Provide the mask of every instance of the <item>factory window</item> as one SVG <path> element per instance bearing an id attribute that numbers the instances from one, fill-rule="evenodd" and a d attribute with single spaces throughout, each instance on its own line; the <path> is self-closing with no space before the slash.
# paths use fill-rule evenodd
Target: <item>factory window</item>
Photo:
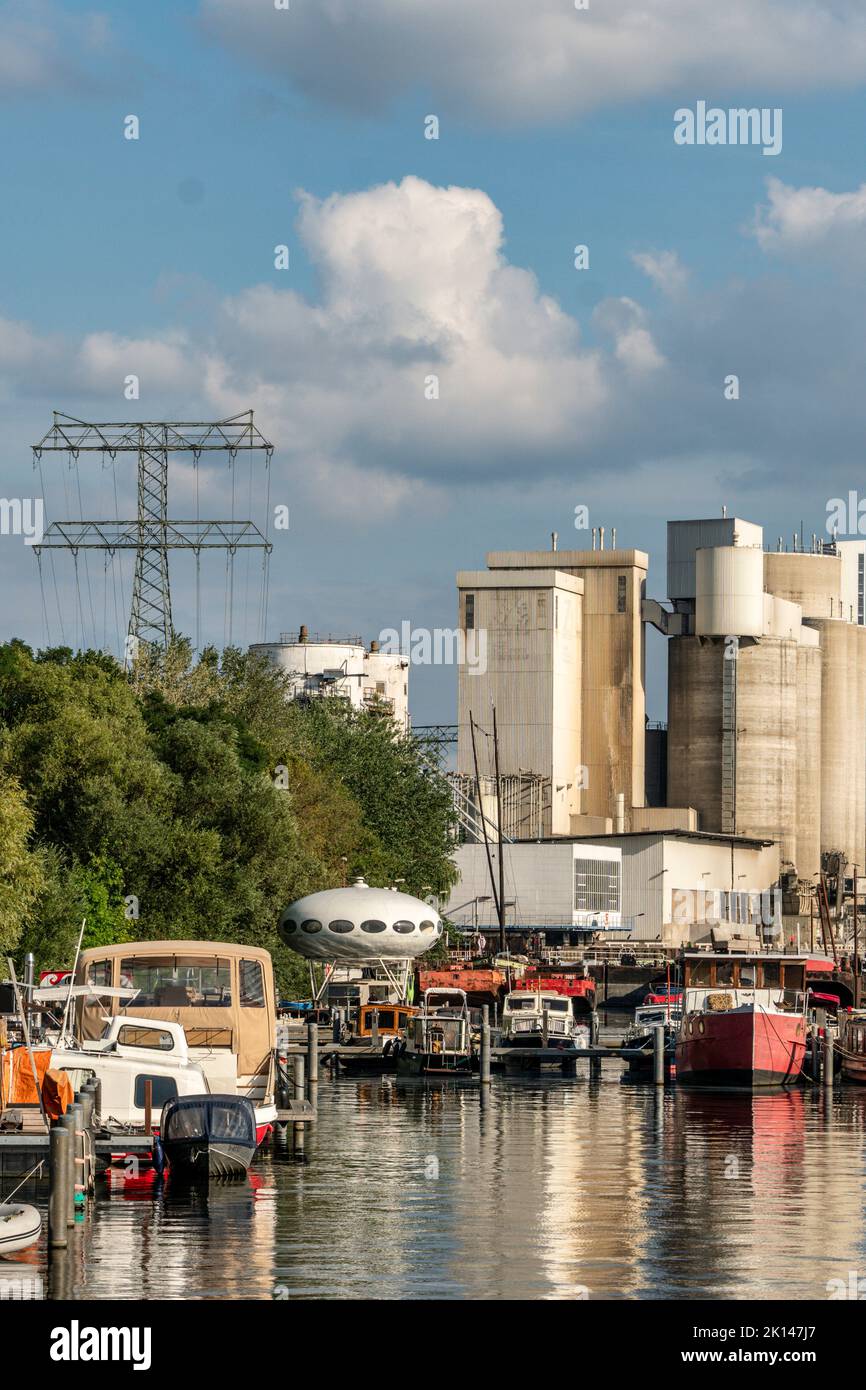
<path id="1" fill-rule="evenodd" d="M 858 588 L 857 611 L 857 623 L 863 626 L 866 621 L 866 612 L 864 612 L 864 570 L 866 570 L 866 557 L 862 553 L 858 555 Z"/>
<path id="2" fill-rule="evenodd" d="M 239 961 L 239 1001 L 242 1007 L 265 1007 L 265 998 L 263 971 L 261 962 L 256 960 L 243 960 Z"/>
<path id="3" fill-rule="evenodd" d="M 626 613 L 626 595 L 627 581 L 625 575 L 619 575 L 618 580 L 617 607 L 617 613 Z"/>
<path id="4" fill-rule="evenodd" d="M 574 907 L 576 911 L 597 912 L 620 912 L 620 861 L 613 860 L 576 859 L 574 865 Z"/>
<path id="5" fill-rule="evenodd" d="M 368 933 L 380 933 L 386 930 L 386 922 L 373 919 L 365 921 L 361 923 L 361 930 Z"/>
<path id="6" fill-rule="evenodd" d="M 475 594 L 466 594 L 465 599 L 465 626 L 466 630 L 470 630 L 474 629 L 475 623 Z"/>
<path id="7" fill-rule="evenodd" d="M 308 919 L 302 923 L 302 930 L 307 933 L 311 934 L 316 933 L 322 930 L 322 924 L 320 921 L 313 919 Z"/>
<path id="8" fill-rule="evenodd" d="M 401 920 L 393 923 L 393 930 L 399 934 L 409 934 L 415 931 L 415 925 L 413 922 L 406 920 Z"/>
<path id="9" fill-rule="evenodd" d="M 332 932 L 339 934 L 347 934 L 354 929 L 354 923 L 348 920 L 338 919 L 329 923 L 328 929 Z"/>

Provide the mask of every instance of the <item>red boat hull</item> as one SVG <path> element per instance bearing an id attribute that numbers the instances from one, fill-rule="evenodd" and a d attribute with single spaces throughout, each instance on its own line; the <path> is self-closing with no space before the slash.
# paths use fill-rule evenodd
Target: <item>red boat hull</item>
<path id="1" fill-rule="evenodd" d="M 678 1082 L 697 1085 L 754 1087 L 787 1085 L 797 1080 L 801 1073 L 806 1050 L 806 1034 L 805 1021 L 802 1016 L 747 1010 L 714 1013 L 710 1011 L 686 1015 L 676 1045 L 676 1073 Z"/>

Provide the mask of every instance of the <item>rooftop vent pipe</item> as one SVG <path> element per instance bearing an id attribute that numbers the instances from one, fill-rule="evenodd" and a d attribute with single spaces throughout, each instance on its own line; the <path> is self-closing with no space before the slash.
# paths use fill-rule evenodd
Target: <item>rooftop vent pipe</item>
<path id="1" fill-rule="evenodd" d="M 301 625 L 298 639 L 301 644 L 308 642 L 308 629 L 306 625 Z"/>

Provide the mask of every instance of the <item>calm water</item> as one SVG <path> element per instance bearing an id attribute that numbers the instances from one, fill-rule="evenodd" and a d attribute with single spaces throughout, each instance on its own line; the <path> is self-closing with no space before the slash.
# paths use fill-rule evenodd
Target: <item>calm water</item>
<path id="1" fill-rule="evenodd" d="M 3 1275 L 17 1262 L 41 1272 L 56 1295 L 88 1299 L 293 1298 L 579 1298 L 667 1298 L 676 1297 L 825 1299 L 827 1280 L 866 1272 L 864 1212 L 864 1139 L 866 1088 L 838 1088 L 829 1105 L 813 1088 L 764 1096 L 698 1093 L 621 1084 L 621 1064 L 606 1061 L 600 1080 L 589 1080 L 582 1065 L 577 1079 L 494 1079 L 488 1104 L 482 1110 L 477 1086 L 434 1088 L 390 1078 L 321 1080 L 318 1122 L 303 1164 L 277 1149 L 258 1161 L 247 1182 L 194 1194 L 112 1183 L 49 1280 L 44 1245 L 1 1262 Z"/>

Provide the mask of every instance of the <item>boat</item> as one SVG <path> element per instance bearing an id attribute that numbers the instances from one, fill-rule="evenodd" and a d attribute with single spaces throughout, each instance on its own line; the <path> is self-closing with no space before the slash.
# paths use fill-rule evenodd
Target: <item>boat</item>
<path id="1" fill-rule="evenodd" d="M 537 1048 L 555 1048 L 564 1050 L 585 1049 L 590 1046 L 590 1030 L 588 1026 L 577 1021 L 572 1010 L 572 1000 L 553 990 L 521 988 L 511 992 L 505 997 L 501 1022 L 500 1045 L 504 1047 Z"/>
<path id="2" fill-rule="evenodd" d="M 471 965 L 461 966 L 445 966 L 437 968 L 418 968 L 417 975 L 419 994 L 429 989 L 452 987 L 465 991 L 469 1007 L 482 1008 L 485 1004 L 492 1011 L 499 1003 L 507 987 L 507 976 L 504 970 Z"/>
<path id="3" fill-rule="evenodd" d="M 132 942 L 82 950 L 75 973 L 76 984 L 136 990 L 133 1006 L 137 1019 L 145 1018 L 152 1031 L 157 1024 L 178 1023 L 185 1033 L 189 1063 L 202 1070 L 206 1083 L 195 1086 L 195 1091 L 245 1096 L 255 1105 L 258 1143 L 263 1142 L 276 1121 L 276 997 L 272 959 L 267 949 L 246 945 L 192 940 Z M 76 1002 L 76 1033 L 85 1045 L 103 1036 L 106 1012 L 112 1019 L 121 1016 L 119 1000 L 111 998 L 107 1010 L 84 999 Z M 164 1093 L 163 1101 L 174 1097 Z"/>
<path id="4" fill-rule="evenodd" d="M 395 1005 L 368 1004 L 360 1007 L 353 1024 L 341 1040 L 345 1046 L 356 1050 L 356 1055 L 349 1051 L 340 1054 L 340 1068 L 348 1074 L 380 1073 L 396 1071 L 398 1053 L 407 1029 L 419 1012 L 417 1008 L 405 1004 Z"/>
<path id="5" fill-rule="evenodd" d="M 683 994 L 682 1017 L 676 1043 L 676 1073 L 678 1082 L 694 1085 L 752 1087 L 791 1085 L 801 1076 L 806 1050 L 806 1017 L 808 994 L 805 985 L 806 957 L 773 953 L 738 954 L 699 952 L 683 954 Z"/>
<path id="6" fill-rule="evenodd" d="M 127 1131 L 144 1129 L 147 1122 L 147 1083 L 150 1082 L 150 1119 L 155 1121 L 166 1102 L 181 1097 L 199 1095 L 209 1088 L 203 1068 L 191 1060 L 185 1031 L 181 1024 L 169 1021 L 156 1022 L 145 1015 L 122 1014 L 106 1020 L 102 1036 L 80 1045 L 57 1045 L 50 1051 L 51 1070 L 68 1075 L 73 1091 L 78 1091 L 87 1077 L 96 1077 L 101 1087 L 101 1119 L 110 1128 Z"/>
<path id="7" fill-rule="evenodd" d="M 629 1058 L 629 1073 L 632 1078 L 649 1073 L 653 1066 L 655 1029 L 660 1026 L 664 1029 L 664 1049 L 666 1058 L 670 1059 L 669 1070 L 673 1070 L 673 1062 L 677 1036 L 681 1020 L 680 999 L 666 998 L 663 1002 L 647 1003 L 636 1007 L 633 1021 L 624 1034 L 622 1041 L 623 1048 L 632 1050 L 639 1049 L 641 1056 Z"/>
<path id="8" fill-rule="evenodd" d="M 423 992 L 420 1011 L 411 1019 L 404 1042 L 398 1043 L 397 1074 L 434 1077 L 469 1076 L 476 1070 L 477 1060 L 472 1042 L 470 1012 L 465 991 L 455 988 L 434 988 Z"/>
<path id="9" fill-rule="evenodd" d="M 0 1205 L 0 1255 L 8 1255 L 29 1247 L 38 1240 L 41 1230 L 42 1219 L 38 1210 L 30 1204 L 4 1203 Z"/>
<path id="10" fill-rule="evenodd" d="M 257 1148 L 255 1107 L 248 1098 L 236 1095 L 200 1094 L 169 1101 L 163 1109 L 160 1124 L 161 1141 L 171 1174 L 200 1179 L 213 1177 L 236 1178 L 246 1174 Z"/>
<path id="11" fill-rule="evenodd" d="M 567 997 L 571 1002 L 571 1011 L 575 1018 L 593 1014 L 596 1006 L 596 982 L 590 975 L 585 964 L 581 962 L 571 967 L 560 966 L 553 968 L 541 965 L 530 968 L 523 977 L 514 983 L 514 990 L 546 991 Z"/>
<path id="12" fill-rule="evenodd" d="M 841 1058 L 841 1068 L 844 1079 L 866 1084 L 866 1010 L 850 1010 L 839 1014 L 839 1032 L 836 1045 Z"/>

